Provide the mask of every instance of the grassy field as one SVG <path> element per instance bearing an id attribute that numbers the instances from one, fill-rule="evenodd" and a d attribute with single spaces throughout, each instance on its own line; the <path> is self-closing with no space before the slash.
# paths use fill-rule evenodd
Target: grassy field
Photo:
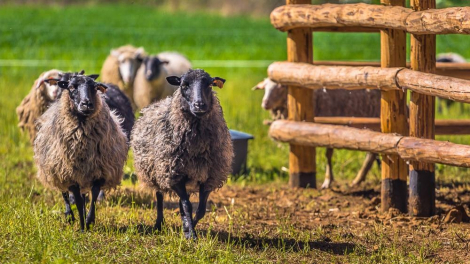
<path id="1" fill-rule="evenodd" d="M 228 184 L 243 186 L 275 181 L 279 184 L 285 183 L 288 177 L 280 168 L 287 167 L 288 148 L 271 141 L 267 135 L 267 127 L 261 123 L 270 116 L 260 108 L 262 93 L 250 91 L 252 87 L 266 76 L 266 68 L 271 61 L 286 60 L 286 35 L 273 29 L 268 19 L 254 19 L 247 17 L 222 17 L 215 13 L 182 13 L 133 5 L 100 5 L 59 7 L 19 6 L 0 6 L 0 233 L 0 262 L 138 262 L 231 262 L 308 261 L 314 253 L 307 249 L 296 251 L 286 247 L 269 247 L 253 248 L 228 240 L 222 244 L 214 234 L 203 237 L 197 243 L 183 240 L 178 229 L 168 228 L 161 235 L 150 234 L 143 229 L 154 221 L 154 212 L 143 203 L 136 202 L 141 196 L 117 196 L 105 205 L 99 206 L 96 230 L 82 234 L 76 232 L 77 226 L 70 227 L 62 221 L 62 201 L 59 194 L 45 190 L 34 178 L 35 170 L 32 159 L 32 148 L 25 135 L 18 131 L 15 109 L 40 73 L 51 68 L 74 71 L 85 69 L 87 73 L 99 73 L 101 65 L 111 48 L 130 43 L 144 48 L 151 54 L 166 50 L 176 50 L 188 56 L 196 68 L 203 68 L 212 75 L 227 79 L 225 88 L 218 92 L 229 127 L 255 135 L 249 146 L 249 174 L 233 180 Z M 315 60 L 356 60 L 361 61 L 380 60 L 380 37 L 375 34 L 347 34 L 315 33 Z M 338 178 L 344 180 L 353 178 L 365 154 L 351 151 L 336 151 L 334 169 Z M 438 52 L 457 52 L 470 59 L 470 49 L 466 48 L 466 36 L 443 36 L 438 38 Z M 437 174 L 440 181 L 468 181 L 468 170 L 437 165 Z M 470 118 L 470 107 L 466 105 L 463 111 L 457 104 L 437 115 L 440 118 Z M 410 260 L 406 253 L 396 252 L 400 256 L 388 257 L 389 251 L 378 252 L 383 261 Z M 179 218 L 174 211 L 166 211 L 170 226 L 179 226 Z M 440 137 L 439 139 L 468 144 L 470 137 Z M 375 166 L 369 180 L 376 183 L 380 180 L 380 171 Z M 349 262 L 363 261 L 368 257 L 355 251 Z M 253 61 L 247 65 L 229 66 L 237 61 Z M 323 150 L 319 150 L 318 164 L 324 164 Z M 323 166 L 319 166 L 319 183 L 324 172 Z M 330 262 L 339 261 L 333 257 L 325 259 Z M 132 161 L 125 170 L 132 171 Z"/>

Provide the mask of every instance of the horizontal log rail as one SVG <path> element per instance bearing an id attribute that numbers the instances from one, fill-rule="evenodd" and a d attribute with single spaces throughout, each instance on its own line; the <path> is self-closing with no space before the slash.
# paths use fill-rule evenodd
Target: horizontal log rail
<path id="1" fill-rule="evenodd" d="M 380 131 L 380 118 L 354 117 L 315 117 L 315 123 L 323 124 L 340 125 L 356 128 L 364 129 L 368 129 L 374 131 Z M 470 120 L 444 120 L 435 120 L 435 127 L 436 135 L 470 135 Z"/>
<path id="2" fill-rule="evenodd" d="M 470 80 L 470 63 L 442 63 L 438 62 L 436 65 L 436 70 L 435 74 L 445 76 L 452 77 Z M 380 62 L 366 62 L 344 61 L 314 61 L 313 65 L 324 66 L 359 66 L 361 67 L 368 66 L 381 67 Z M 410 68 L 410 63 L 407 63 L 407 68 Z"/>
<path id="3" fill-rule="evenodd" d="M 393 29 L 402 30 L 414 34 L 470 34 L 470 7 L 458 7 L 420 11 L 413 11 L 412 9 L 398 6 L 385 6 L 359 3 L 361 4 L 334 4 L 312 5 L 302 5 L 282 6 L 275 9 L 270 16 L 272 25 L 278 30 L 285 31 L 297 28 L 338 28 L 345 27 L 389 29 Z"/>
<path id="4" fill-rule="evenodd" d="M 316 66 L 305 63 L 275 62 L 269 66 L 268 71 L 269 78 L 282 84 L 300 86 L 312 89 L 319 89 L 323 88 L 334 89 L 370 89 L 395 90 L 408 89 L 422 94 L 435 96 L 460 102 L 470 103 L 470 81 L 458 78 L 449 77 L 415 71 L 404 68 L 387 68 L 371 67 L 367 66 L 363 67 L 335 66 Z"/>
<path id="5" fill-rule="evenodd" d="M 470 167 L 470 146 L 440 141 L 395 135 L 355 128 L 306 122 L 301 122 L 282 120 L 271 123 L 269 134 L 275 140 L 292 144 L 310 146 L 336 148 L 366 151 L 385 154 L 398 154 L 403 160 L 443 164 L 462 167 Z"/>

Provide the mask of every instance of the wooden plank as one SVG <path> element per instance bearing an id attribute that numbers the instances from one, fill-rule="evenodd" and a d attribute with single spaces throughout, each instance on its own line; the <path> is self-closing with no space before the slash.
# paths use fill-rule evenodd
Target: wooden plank
<path id="1" fill-rule="evenodd" d="M 470 7 L 459 7 L 434 10 L 425 9 L 414 11 L 408 8 L 397 6 L 384 6 L 360 3 L 358 4 L 334 4 L 312 5 L 282 6 L 274 9 L 270 16 L 272 25 L 277 29 L 283 31 L 299 28 L 340 28 L 345 27 L 387 29 L 391 29 L 402 30 L 415 35 L 434 34 L 470 34 L 470 15 Z"/>
<path id="2" fill-rule="evenodd" d="M 291 144 L 289 158 L 289 185 L 292 187 L 307 187 L 316 188 L 316 151 L 314 147 L 308 147 L 299 145 Z M 291 85 L 288 88 L 288 120 L 314 122 L 314 91 L 310 90 L 306 91 L 300 87 Z M 313 43 L 311 30 L 306 28 L 296 28 L 288 31 L 287 44 L 287 59 L 291 62 L 298 62 L 313 63 Z M 308 4 L 311 0 L 286 0 L 286 5 Z"/>
<path id="3" fill-rule="evenodd" d="M 397 155 L 383 154 L 381 172 L 382 177 L 381 186 L 381 208 L 382 212 L 387 212 L 391 208 L 395 208 L 403 212 L 407 212 L 407 194 L 408 190 L 407 185 L 408 166 L 405 161 Z M 383 133 L 397 133 L 401 135 L 408 135 L 407 110 L 406 102 L 407 100 L 407 93 L 403 90 L 395 91 L 381 91 L 381 129 Z M 404 30 L 384 29 L 381 32 L 381 67 L 385 68 L 394 67 L 406 67 L 406 34 Z M 405 0 L 382 0 L 381 3 L 386 6 L 405 6 Z"/>
<path id="4" fill-rule="evenodd" d="M 402 136 L 390 133 L 385 133 L 334 125 L 330 125 L 308 122 L 301 122 L 285 120 L 279 120 L 272 123 L 270 127 L 269 134 L 275 140 L 292 144 L 310 146 L 366 151 L 384 154 L 396 154 L 408 161 L 418 161 L 427 163 L 439 163 L 447 165 L 463 167 L 470 167 L 470 146 L 448 142 L 429 139 Z"/>
<path id="5" fill-rule="evenodd" d="M 435 171 L 433 162 L 425 163 L 423 159 L 417 159 L 421 162 L 412 162 L 410 165 L 410 183 L 409 214 L 412 216 L 420 216 L 427 217 L 435 214 Z M 435 97 L 428 94 L 424 94 L 413 91 L 410 94 L 410 136 L 418 138 L 435 139 L 435 134 L 434 126 L 435 120 Z M 436 35 L 419 35 L 411 34 L 411 56 L 410 60 L 412 70 L 423 72 L 431 73 L 435 71 L 436 61 Z M 411 4 L 414 10 L 419 11 L 436 8 L 435 0 L 411 0 Z M 414 79 L 418 85 L 425 80 Z M 447 85 L 456 85 L 451 82 L 447 82 Z"/>
<path id="6" fill-rule="evenodd" d="M 310 64 L 281 62 L 275 62 L 268 67 L 268 74 L 271 79 L 282 84 L 289 85 L 294 85 L 312 89 L 320 89 L 324 88 L 333 89 L 371 89 L 392 90 L 404 90 L 406 89 L 426 95 L 430 95 L 461 102 L 470 103 L 470 80 L 443 76 L 411 70 L 404 68 L 351 67 L 347 66 L 315 66 Z"/>

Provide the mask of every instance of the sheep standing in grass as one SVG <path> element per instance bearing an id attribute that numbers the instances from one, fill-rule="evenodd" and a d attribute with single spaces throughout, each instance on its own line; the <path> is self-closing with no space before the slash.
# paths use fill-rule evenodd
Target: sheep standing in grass
<path id="1" fill-rule="evenodd" d="M 124 164 L 126 160 L 128 148 L 126 137 L 119 124 L 119 119 L 102 100 L 102 95 L 107 89 L 107 85 L 94 81 L 99 76 L 95 75 L 86 76 L 79 74 L 73 74 L 67 81 L 49 79 L 45 81 L 57 85 L 64 90 L 61 98 L 48 109 L 38 120 L 38 130 L 34 145 L 34 159 L 38 169 L 37 177 L 45 186 L 62 191 L 66 207 L 66 216 L 70 221 L 74 220 L 67 194 L 68 190 L 74 194 L 80 218 L 80 228 L 83 232 L 85 225 L 85 205 L 84 194 L 91 189 L 92 195 L 90 210 L 86 218 L 86 229 L 95 221 L 95 204 L 100 190 L 114 188 L 121 182 Z"/>
<path id="2" fill-rule="evenodd" d="M 36 127 L 35 122 L 47 109 L 56 99 L 60 94 L 60 89 L 56 86 L 45 81 L 48 79 L 56 79 L 60 77 L 61 71 L 54 69 L 42 73 L 34 83 L 29 93 L 22 101 L 20 105 L 15 109 L 18 116 L 19 122 L 18 126 L 23 130 L 27 130 L 32 144 L 36 136 Z"/>
<path id="3" fill-rule="evenodd" d="M 381 96 L 379 90 L 358 90 L 352 91 L 339 89 L 334 90 L 319 89 L 315 91 L 315 115 L 321 117 L 332 117 L 336 116 L 351 117 L 380 117 L 380 100 Z M 272 120 L 287 119 L 287 86 L 281 85 L 267 78 L 256 85 L 253 89 L 264 89 L 265 93 L 262 102 L 262 107 L 267 110 L 271 111 Z M 351 186 L 354 186 L 365 180 L 367 174 L 374 162 L 377 158 L 377 154 L 368 152 L 362 167 L 353 181 Z M 326 155 L 327 161 L 325 177 L 325 181 L 322 185 L 321 189 L 330 188 L 333 178 L 332 161 L 333 149 L 327 147 Z"/>
<path id="4" fill-rule="evenodd" d="M 190 70 L 181 77 L 171 76 L 166 78 L 169 83 L 178 87 L 173 96 L 152 104 L 142 110 L 143 116 L 137 120 L 131 136 L 131 145 L 134 155 L 134 164 L 139 181 L 147 187 L 156 190 L 157 198 L 157 218 L 155 227 L 160 230 L 163 220 L 163 193 L 174 191 L 180 199 L 180 212 L 183 225 L 183 230 L 186 238 L 197 238 L 194 229 L 199 220 L 204 216 L 208 197 L 212 191 L 221 187 L 230 173 L 233 154 L 232 143 L 219 101 L 212 90 L 213 86 L 223 87 L 224 80 L 217 77 L 213 78 L 203 70 Z M 194 219 L 188 193 L 193 193 L 199 191 L 199 204 Z"/>
<path id="5" fill-rule="evenodd" d="M 442 54 L 438 54 L 436 58 L 436 62 L 451 63 L 466 63 L 466 62 L 465 58 L 460 55 L 456 53 L 440 53 Z M 438 113 L 443 113 L 443 109 L 442 102 L 446 103 L 445 104 L 446 108 L 448 108 L 452 105 L 458 102 L 452 101 L 454 100 L 443 99 L 439 97 L 436 97 L 437 103 L 437 109 Z M 460 105 L 460 109 L 463 113 L 464 109 L 464 104 L 462 103 L 457 103 Z"/>
<path id="6" fill-rule="evenodd" d="M 143 47 L 137 48 L 131 45 L 126 45 L 115 49 L 112 49 L 105 61 L 102 67 L 101 74 L 101 78 L 102 82 L 118 85 L 121 90 L 123 90 L 127 97 L 131 100 L 131 103 L 134 107 L 133 96 L 133 90 L 134 80 L 137 71 L 146 55 Z"/>
<path id="7" fill-rule="evenodd" d="M 165 98 L 172 95 L 177 88 L 173 86 L 166 81 L 166 77 L 174 75 L 175 76 L 180 76 L 185 73 L 191 68 L 191 64 L 187 58 L 180 54 L 175 52 L 162 52 L 155 56 L 150 56 L 146 57 L 136 74 L 134 85 L 134 89 L 133 98 L 136 105 L 137 109 L 141 109 L 147 106 L 151 103 Z"/>

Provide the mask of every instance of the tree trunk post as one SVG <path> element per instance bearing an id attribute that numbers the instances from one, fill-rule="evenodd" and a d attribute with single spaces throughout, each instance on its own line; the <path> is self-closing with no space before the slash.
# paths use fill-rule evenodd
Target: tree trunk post
<path id="1" fill-rule="evenodd" d="M 405 161 L 397 155 L 392 155 L 382 154 L 382 168 L 381 172 L 382 176 L 381 191 L 381 208 L 382 212 L 386 212 L 391 208 L 395 208 L 403 212 L 407 212 L 407 203 L 408 199 L 407 184 L 408 166 Z M 382 133 L 397 133 L 404 136 L 408 136 L 408 128 L 406 110 L 406 92 L 400 91 L 381 91 L 381 127 Z M 401 30 L 386 29 L 381 31 L 381 67 L 385 68 L 392 67 L 406 67 L 406 33 Z M 405 6 L 405 0 L 382 0 L 381 3 L 385 5 L 396 6 Z"/>
<path id="2" fill-rule="evenodd" d="M 289 183 L 290 187 L 316 188 L 316 151 L 314 147 L 303 146 L 290 144 L 289 165 Z M 288 86 L 288 120 L 314 122 L 314 91 L 312 90 L 294 86 Z M 313 63 L 313 58 L 312 31 L 308 28 L 300 28 L 288 31 L 287 42 L 287 58 L 289 62 L 300 62 Z M 286 0 L 286 5 L 303 4 L 310 4 L 311 0 Z"/>
<path id="3" fill-rule="evenodd" d="M 430 163 L 411 162 L 410 169 L 409 215 L 413 216 L 418 216 L 427 217 L 435 214 L 435 173 L 434 164 Z M 415 92 L 411 92 L 410 101 L 410 136 L 421 138 L 434 139 L 435 135 L 435 97 L 421 94 Z M 436 35 L 415 35 L 411 34 L 411 66 L 412 70 L 424 72 L 435 72 L 436 62 Z M 411 5 L 415 11 L 419 11 L 436 8 L 436 4 L 435 0 L 411 0 Z"/>

